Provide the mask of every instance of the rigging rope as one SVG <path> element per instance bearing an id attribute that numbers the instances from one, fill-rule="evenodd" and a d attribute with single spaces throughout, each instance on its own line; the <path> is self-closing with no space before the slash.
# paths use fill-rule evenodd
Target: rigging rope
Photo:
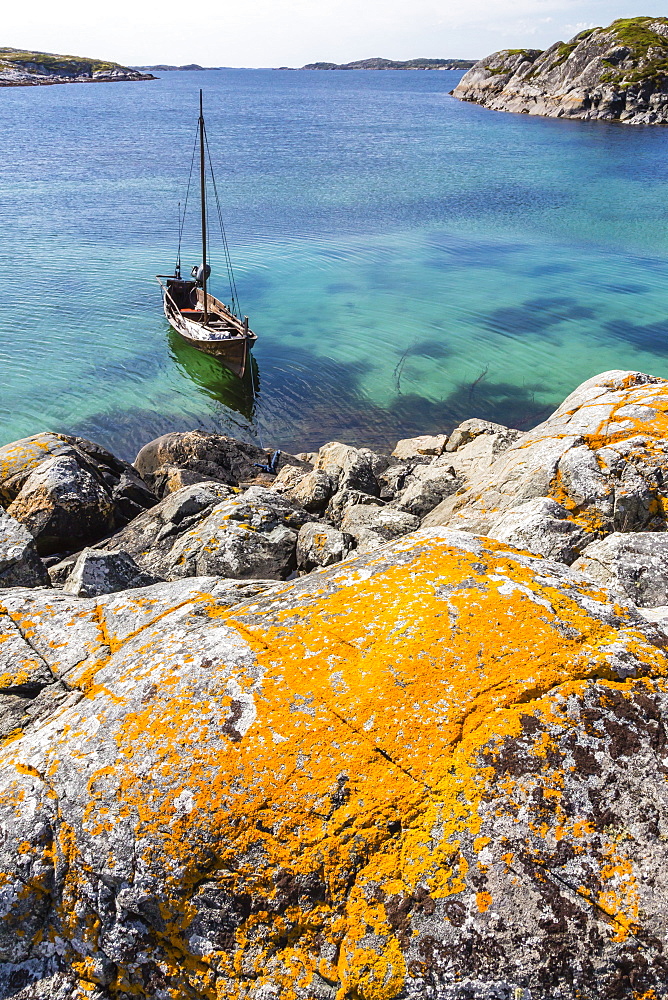
<path id="1" fill-rule="evenodd" d="M 184 228 L 188 201 L 197 146 L 198 138 L 198 131 L 196 133 L 191 160 L 190 170 L 184 207 L 182 217 L 180 213 L 179 224 L 179 233 L 177 258 L 175 274 L 180 274 L 181 262 L 181 248 L 183 232 Z"/>
<path id="2" fill-rule="evenodd" d="M 234 315 L 241 319 L 241 313 L 236 286 L 225 228 L 214 174 L 207 133 L 205 127 L 204 134 L 209 166 L 215 198 L 218 217 L 219 222 L 230 289 L 231 303 L 231 310 Z"/>

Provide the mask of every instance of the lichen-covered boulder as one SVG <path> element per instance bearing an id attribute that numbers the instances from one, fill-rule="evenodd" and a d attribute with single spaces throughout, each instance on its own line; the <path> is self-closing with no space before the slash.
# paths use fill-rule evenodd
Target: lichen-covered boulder
<path id="1" fill-rule="evenodd" d="M 584 573 L 597 583 L 619 593 L 627 599 L 642 607 L 659 607 L 668 605 L 668 533 L 642 532 L 616 533 L 588 546 L 582 555 L 572 566 L 573 570 Z"/>
<path id="2" fill-rule="evenodd" d="M 307 470 L 293 466 L 284 466 L 275 479 L 270 488 L 274 491 L 280 493 L 296 505 L 314 514 L 320 514 L 324 512 L 335 488 L 330 476 L 318 468 Z"/>
<path id="3" fill-rule="evenodd" d="M 341 530 L 353 538 L 360 552 L 368 552 L 395 538 L 416 530 L 419 526 L 419 519 L 412 514 L 386 506 L 360 505 L 349 506 L 341 520 Z"/>
<path id="4" fill-rule="evenodd" d="M 549 497 L 540 497 L 503 511 L 491 519 L 487 532 L 488 536 L 535 554 L 544 556 L 570 565 L 577 560 L 582 550 L 591 540 L 591 535 L 569 517 L 569 510 Z"/>
<path id="5" fill-rule="evenodd" d="M 156 498 L 132 466 L 118 459 L 95 443 L 79 437 L 46 432 L 0 447 L 0 501 L 12 515 L 29 529 L 41 554 L 72 550 L 101 538 L 155 504 Z"/>
<path id="6" fill-rule="evenodd" d="M 315 522 L 309 522 L 300 529 L 297 542 L 297 564 L 300 569 L 307 572 L 319 567 L 329 566 L 346 558 L 354 543 L 352 537 L 325 523 Z"/>
<path id="7" fill-rule="evenodd" d="M 298 530 L 312 518 L 309 513 L 295 506 L 278 493 L 254 486 L 243 492 L 218 482 L 208 482 L 184 488 L 166 497 L 152 510 L 137 518 L 105 543 L 104 549 L 127 552 L 143 571 L 161 579 L 172 580 L 190 576 L 213 575 L 232 578 L 283 579 L 296 568 L 296 547 Z"/>
<path id="8" fill-rule="evenodd" d="M 49 586 L 50 582 L 48 573 L 37 552 L 32 536 L 26 528 L 0 508 L 0 588 L 15 587 Z"/>
<path id="9" fill-rule="evenodd" d="M 208 481 L 217 481 L 233 486 L 251 482 L 261 475 L 260 466 L 266 466 L 272 455 L 272 451 L 224 435 L 198 430 L 183 432 L 173 432 L 165 434 L 143 446 L 135 458 L 134 465 L 147 482 L 164 496 L 179 469 L 185 485 L 189 473 L 197 475 Z M 285 453 L 281 453 L 276 465 L 276 472 L 286 464 L 307 468 L 306 464 Z"/>
<path id="10" fill-rule="evenodd" d="M 665 530 L 668 505 L 668 381 L 636 372 L 611 371 L 592 378 L 578 387 L 546 421 L 522 436 L 485 468 L 471 469 L 467 488 L 443 501 L 423 520 L 423 526 L 446 525 L 487 534 L 498 516 L 530 499 L 549 497 L 567 510 L 569 519 L 585 533 L 585 544 L 614 532 Z"/>
<path id="11" fill-rule="evenodd" d="M 0 996 L 55 996 L 203 1000 L 556 1000 L 637 1000 L 661 995 L 668 981 L 665 953 L 668 900 L 668 788 L 665 771 L 668 688 L 665 632 L 565 567 L 465 533 L 434 528 L 279 588 L 264 598 L 229 607 L 218 598 L 215 581 L 183 581 L 90 601 L 34 589 L 3 592 L 0 618 L 18 645 L 6 671 L 48 669 L 39 680 L 66 700 L 9 736 L 0 752 Z"/>

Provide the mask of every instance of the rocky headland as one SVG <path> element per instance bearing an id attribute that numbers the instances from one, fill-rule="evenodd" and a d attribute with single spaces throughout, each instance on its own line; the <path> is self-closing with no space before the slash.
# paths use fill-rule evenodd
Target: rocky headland
<path id="1" fill-rule="evenodd" d="M 150 73 L 143 73 L 112 62 L 9 48 L 0 48 L 0 86 L 18 86 L 68 83 L 134 81 L 155 79 Z"/>
<path id="2" fill-rule="evenodd" d="M 616 20 L 609 27 L 586 29 L 567 42 L 557 42 L 545 51 L 530 49 L 508 49 L 497 52 L 478 62 L 467 72 L 453 92 L 457 98 L 478 103 L 495 110 L 555 117 L 616 120 L 631 124 L 668 124 L 668 17 L 636 17 Z"/>
<path id="3" fill-rule="evenodd" d="M 525 433 L 473 417 L 448 432 L 400 441 L 389 456 L 331 441 L 312 454 L 280 455 L 275 476 L 267 471 L 269 452 L 227 437 L 197 431 L 167 434 L 141 448 L 132 466 L 82 438 L 48 432 L 0 448 L 0 899 L 0 998 L 258 1000 L 657 1000 L 668 991 L 668 380 L 615 370 L 586 381 L 541 425 Z"/>

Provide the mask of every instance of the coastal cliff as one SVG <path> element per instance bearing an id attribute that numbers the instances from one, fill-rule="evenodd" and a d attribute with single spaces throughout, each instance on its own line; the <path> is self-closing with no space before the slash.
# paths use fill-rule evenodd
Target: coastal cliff
<path id="1" fill-rule="evenodd" d="M 9 48 L 0 48 L 0 86 L 24 86 L 66 83 L 131 81 L 149 80 L 155 78 L 149 73 L 143 73 L 112 62 Z"/>
<path id="2" fill-rule="evenodd" d="M 389 456 L 331 441 L 314 453 L 280 456 L 273 476 L 262 448 L 200 431 L 167 434 L 143 446 L 131 466 L 88 440 L 48 431 L 0 448 L 0 994 L 1 1000 L 167 1000 L 583 1000 L 655 1000 L 668 988 L 668 783 L 668 380 L 637 372 L 609 371 L 586 381 L 543 423 L 527 433 L 472 417 L 450 432 L 399 441 Z"/>
<path id="3" fill-rule="evenodd" d="M 637 17 L 616 20 L 607 28 L 592 28 L 581 32 L 567 43 L 557 42 L 545 51 L 530 49 L 513 49 L 501 50 L 478 62 L 462 79 L 453 94 L 461 100 L 475 102 L 495 110 L 554 117 L 617 120 L 630 124 L 668 124 L 668 18 Z"/>

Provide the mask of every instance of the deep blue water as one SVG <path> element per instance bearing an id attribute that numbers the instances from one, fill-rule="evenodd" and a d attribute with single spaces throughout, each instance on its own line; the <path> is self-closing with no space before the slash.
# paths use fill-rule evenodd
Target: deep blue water
<path id="1" fill-rule="evenodd" d="M 2 291 L 0 298 L 0 444 L 46 428 L 88 435 L 130 459 L 141 444 L 165 430 L 202 426 L 300 451 L 332 438 L 380 446 L 409 434 L 444 429 L 473 414 L 524 427 L 537 422 L 583 379 L 606 368 L 637 368 L 668 377 L 668 129 L 534 118 L 492 112 L 449 97 L 459 72 L 307 72 L 232 70 L 166 74 L 157 82 L 0 89 L 0 204 Z M 177 203 L 183 201 L 194 139 L 198 87 L 204 86 L 209 137 L 241 303 L 259 337 L 255 353 L 260 394 L 256 402 L 211 360 L 178 343 L 163 318 L 155 274 L 172 269 L 176 249 Z M 191 212 L 182 254 L 188 266 L 198 260 L 195 211 Z M 214 258 L 213 291 L 228 296 L 221 254 Z"/>

